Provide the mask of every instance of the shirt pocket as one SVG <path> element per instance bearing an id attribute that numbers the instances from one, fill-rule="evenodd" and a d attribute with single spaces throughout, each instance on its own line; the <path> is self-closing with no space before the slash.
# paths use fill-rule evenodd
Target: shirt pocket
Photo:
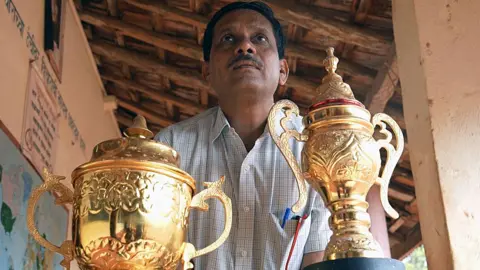
<path id="1" fill-rule="evenodd" d="M 287 237 L 291 239 L 293 241 L 298 225 L 300 222 L 300 220 L 296 220 L 290 219 L 285 222 L 284 231 Z M 309 233 L 310 226 L 311 220 L 309 216 L 307 218 L 303 220 L 297 236 L 297 241 L 298 243 L 298 238 L 307 238 Z"/>
<path id="2" fill-rule="evenodd" d="M 283 216 L 281 220 L 276 213 L 269 213 L 271 219 L 274 226 L 273 230 L 277 235 L 276 239 L 280 241 L 280 245 L 284 250 L 288 248 L 286 252 L 288 256 L 288 254 L 290 247 L 293 242 L 298 225 L 301 220 L 290 219 L 286 221 L 284 226 L 282 229 Z M 303 221 L 298 233 L 296 242 L 295 244 L 296 248 L 301 248 L 302 252 L 309 234 L 311 223 L 311 219 L 309 215 Z"/>
<path id="3" fill-rule="evenodd" d="M 278 218 L 276 214 L 270 213 L 270 217 L 274 220 L 274 224 L 275 230 L 272 229 L 269 233 L 273 235 L 274 242 L 276 247 L 275 255 L 277 264 L 281 269 L 285 269 L 289 254 L 293 245 L 293 250 L 288 267 L 290 269 L 300 269 L 304 254 L 304 250 L 309 234 L 311 226 L 311 220 L 310 216 L 303 220 L 298 232 L 296 241 L 294 242 L 297 227 L 300 221 L 292 219 L 287 220 L 283 229 L 281 226 L 283 220 Z"/>

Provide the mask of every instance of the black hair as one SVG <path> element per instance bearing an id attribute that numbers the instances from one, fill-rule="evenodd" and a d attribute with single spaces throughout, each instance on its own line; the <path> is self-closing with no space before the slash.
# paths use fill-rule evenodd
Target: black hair
<path id="1" fill-rule="evenodd" d="M 273 31 L 275 37 L 279 59 L 284 59 L 284 49 L 286 42 L 282 28 L 280 23 L 274 16 L 272 9 L 267 5 L 261 2 L 256 1 L 252 2 L 240 2 L 233 2 L 223 7 L 218 11 L 214 15 L 207 25 L 206 29 L 204 33 L 203 48 L 203 53 L 204 61 L 208 62 L 210 59 L 210 53 L 211 51 L 214 27 L 223 16 L 232 11 L 240 9 L 247 9 L 255 11 L 259 13 L 269 20 L 272 25 Z"/>

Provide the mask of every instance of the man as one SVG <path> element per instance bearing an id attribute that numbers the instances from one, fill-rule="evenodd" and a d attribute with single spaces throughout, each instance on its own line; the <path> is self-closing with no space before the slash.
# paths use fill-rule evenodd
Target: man
<path id="1" fill-rule="evenodd" d="M 181 157 L 181 167 L 196 179 L 197 190 L 203 190 L 203 181 L 216 181 L 225 174 L 224 192 L 232 199 L 233 223 L 231 232 L 225 243 L 216 250 L 194 260 L 195 269 L 285 269 L 288 260 L 288 269 L 296 269 L 322 260 L 323 253 L 331 233 L 328 227 L 328 213 L 320 196 L 310 188 L 306 207 L 298 215 L 307 217 L 300 228 L 290 259 L 288 259 L 298 222 L 292 219 L 282 222 L 286 208 L 292 206 L 298 198 L 298 189 L 292 172 L 270 135 L 266 124 L 269 111 L 274 103 L 274 94 L 278 86 L 286 83 L 290 71 L 284 56 L 285 39 L 279 23 L 268 6 L 259 2 L 242 3 L 235 2 L 224 7 L 213 16 L 205 31 L 203 48 L 205 61 L 203 72 L 205 78 L 218 95 L 219 105 L 183 122 L 171 126 L 156 135 L 156 139 L 169 145 L 178 151 Z M 209 200 L 209 212 L 191 211 L 188 240 L 200 249 L 215 241 L 224 229 L 223 206 L 217 201 Z M 302 145 L 293 141 L 292 151 L 299 159 Z M 301 130 L 301 119 L 297 119 L 291 126 Z"/>

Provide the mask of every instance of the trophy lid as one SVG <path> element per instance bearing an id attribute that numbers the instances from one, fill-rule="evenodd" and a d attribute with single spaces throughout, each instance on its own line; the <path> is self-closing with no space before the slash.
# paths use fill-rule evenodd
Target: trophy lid
<path id="1" fill-rule="evenodd" d="M 323 62 L 325 68 L 328 73 L 322 80 L 322 84 L 315 90 L 317 94 L 313 100 L 310 110 L 312 110 L 329 105 L 354 105 L 359 106 L 363 108 L 363 104 L 356 100 L 350 86 L 344 82 L 342 77 L 336 73 L 337 67 L 339 60 L 338 58 L 334 56 L 334 48 L 330 47 L 326 50 L 327 56 Z"/>
<path id="2" fill-rule="evenodd" d="M 174 149 L 167 145 L 154 140 L 152 140 L 153 136 L 153 132 L 148 129 L 146 120 L 142 115 L 137 115 L 134 120 L 132 125 L 126 129 L 123 133 L 125 137 L 104 141 L 98 144 L 94 147 L 90 161 L 76 168 L 72 174 L 73 181 L 81 175 L 88 172 L 102 169 L 131 170 L 141 170 L 155 172 L 164 174 L 186 183 L 195 191 L 195 180 L 188 174 L 179 168 L 180 160 L 180 156 Z"/>

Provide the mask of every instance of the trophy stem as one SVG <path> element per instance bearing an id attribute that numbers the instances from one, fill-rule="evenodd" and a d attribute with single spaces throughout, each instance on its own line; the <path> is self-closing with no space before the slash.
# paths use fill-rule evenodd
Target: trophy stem
<path id="1" fill-rule="evenodd" d="M 324 260 L 332 260 L 344 258 L 364 257 L 377 258 L 383 257 L 383 253 L 379 244 L 378 244 L 369 230 L 371 222 L 369 214 L 367 213 L 368 205 L 364 198 L 350 198 L 342 198 L 332 202 L 328 206 L 332 214 L 329 219 L 329 224 L 333 233 L 326 249 Z"/>

